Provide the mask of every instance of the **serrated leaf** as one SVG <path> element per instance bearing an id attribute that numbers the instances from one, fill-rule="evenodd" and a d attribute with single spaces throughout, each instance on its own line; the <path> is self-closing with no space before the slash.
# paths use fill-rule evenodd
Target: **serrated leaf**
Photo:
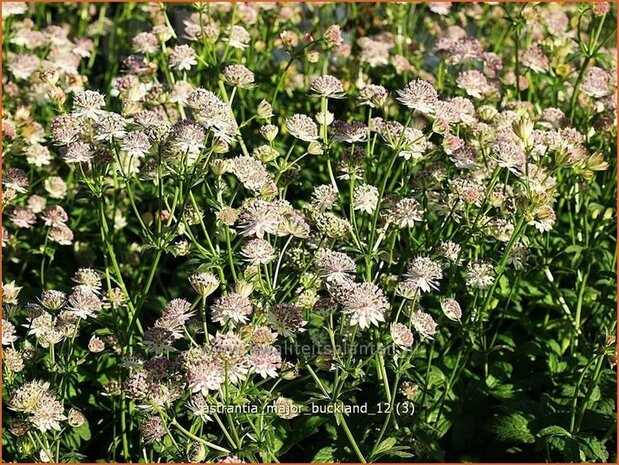
<path id="1" fill-rule="evenodd" d="M 530 443 L 534 442 L 534 437 L 529 428 L 529 420 L 525 417 L 517 413 L 511 413 L 513 414 L 495 417 L 491 424 L 490 428 L 496 438 L 499 442 L 509 444 Z"/>
<path id="2" fill-rule="evenodd" d="M 335 460 L 334 456 L 335 448 L 333 447 L 324 447 L 317 452 L 312 459 L 312 463 L 333 463 Z"/>

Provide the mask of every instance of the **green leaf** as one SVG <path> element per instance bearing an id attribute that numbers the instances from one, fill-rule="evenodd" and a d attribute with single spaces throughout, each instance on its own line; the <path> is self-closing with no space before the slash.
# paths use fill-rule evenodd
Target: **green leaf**
<path id="1" fill-rule="evenodd" d="M 570 433 L 562 427 L 557 425 L 546 427 L 539 431 L 538 430 L 537 437 L 548 437 L 552 436 L 567 437 L 571 437 Z"/>
<path id="2" fill-rule="evenodd" d="M 394 447 L 397 442 L 396 438 L 391 437 L 384 440 L 377 446 L 372 456 L 373 459 L 385 454 L 389 450 Z"/>
<path id="3" fill-rule="evenodd" d="M 333 447 L 324 447 L 318 451 L 312 459 L 312 463 L 333 463 L 335 460 L 334 456 L 335 448 Z"/>
<path id="4" fill-rule="evenodd" d="M 529 428 L 529 420 L 525 417 L 517 413 L 512 413 L 512 414 L 495 417 L 490 424 L 490 428 L 498 441 L 502 443 L 509 444 L 530 443 L 534 442 L 534 437 Z"/>
<path id="5" fill-rule="evenodd" d="M 580 450 L 585 454 L 584 460 L 588 461 L 592 461 L 594 460 L 602 462 L 607 462 L 609 458 L 609 454 L 603 442 L 596 438 L 592 436 L 584 436 L 576 438 L 580 446 Z"/>

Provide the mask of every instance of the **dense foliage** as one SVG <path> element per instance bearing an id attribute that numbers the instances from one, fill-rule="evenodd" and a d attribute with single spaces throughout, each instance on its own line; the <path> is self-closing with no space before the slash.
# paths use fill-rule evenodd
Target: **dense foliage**
<path id="1" fill-rule="evenodd" d="M 616 461 L 616 19 L 611 4 L 506 3 L 274 4 L 3 3 L 3 448 L 8 461 L 286 462 L 297 461 Z"/>

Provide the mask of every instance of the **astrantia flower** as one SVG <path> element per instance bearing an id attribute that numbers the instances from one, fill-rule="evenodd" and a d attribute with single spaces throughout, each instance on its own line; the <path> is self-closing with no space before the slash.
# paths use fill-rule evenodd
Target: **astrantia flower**
<path id="1" fill-rule="evenodd" d="M 452 241 L 443 241 L 437 246 L 437 251 L 440 256 L 453 263 L 457 262 L 461 251 L 461 246 Z"/>
<path id="2" fill-rule="evenodd" d="M 319 270 L 321 276 L 325 278 L 329 282 L 340 283 L 352 280 L 353 276 L 356 271 L 356 266 L 354 260 L 347 255 L 341 252 L 334 251 L 327 249 L 321 249 L 317 252 L 315 261 L 316 265 Z"/>
<path id="3" fill-rule="evenodd" d="M 203 127 L 186 120 L 175 124 L 172 128 L 172 132 L 171 136 L 173 145 L 183 154 L 193 154 L 192 158 L 195 158 L 195 156 L 204 146 L 205 133 Z"/>
<path id="4" fill-rule="evenodd" d="M 342 45 L 343 41 L 340 26 L 336 24 L 328 27 L 323 36 L 324 39 L 328 46 L 333 46 L 337 47 Z"/>
<path id="5" fill-rule="evenodd" d="M 245 66 L 238 64 L 226 66 L 221 74 L 221 79 L 227 84 L 234 87 L 245 88 L 251 87 L 255 79 L 254 73 Z"/>
<path id="6" fill-rule="evenodd" d="M 413 259 L 410 264 L 407 271 L 406 278 L 413 283 L 423 292 L 430 292 L 438 289 L 438 283 L 443 277 L 442 267 L 439 263 L 425 256 L 420 256 Z"/>
<path id="7" fill-rule="evenodd" d="M 232 332 L 222 333 L 216 335 L 211 344 L 212 353 L 221 359 L 228 362 L 235 361 L 237 362 L 245 356 L 247 351 L 247 344 L 239 336 Z"/>
<path id="8" fill-rule="evenodd" d="M 32 413 L 36 408 L 45 394 L 47 394 L 50 386 L 48 382 L 38 380 L 34 380 L 21 385 L 11 397 L 8 403 L 8 407 L 12 410 L 25 413 Z"/>
<path id="9" fill-rule="evenodd" d="M 61 206 L 57 205 L 53 205 L 46 208 L 42 213 L 41 218 L 46 226 L 56 226 L 63 225 L 68 220 L 68 216 L 65 210 Z"/>
<path id="10" fill-rule="evenodd" d="M 72 279 L 77 284 L 79 288 L 86 289 L 95 293 L 99 293 L 101 288 L 102 282 L 101 274 L 95 270 L 90 268 L 79 268 L 75 273 Z"/>
<path id="11" fill-rule="evenodd" d="M 252 265 L 269 264 L 275 257 L 275 250 L 269 242 L 263 239 L 255 238 L 247 242 L 241 249 L 241 255 Z"/>
<path id="12" fill-rule="evenodd" d="M 438 94 L 434 86 L 426 81 L 420 80 L 414 80 L 407 84 L 404 89 L 397 91 L 399 101 L 409 108 L 420 111 L 421 113 L 428 114 L 432 113 L 438 100 Z"/>
<path id="13" fill-rule="evenodd" d="M 224 325 L 231 321 L 233 324 L 246 323 L 253 310 L 252 304 L 248 298 L 233 292 L 217 299 L 211 308 L 214 321 Z"/>
<path id="14" fill-rule="evenodd" d="M 27 174 L 22 170 L 18 168 L 9 167 L 3 171 L 3 177 L 2 182 L 6 189 L 11 189 L 19 193 L 25 193 L 29 185 L 29 180 Z"/>
<path id="15" fill-rule="evenodd" d="M 261 193 L 267 191 L 269 187 L 275 188 L 274 183 L 273 175 L 270 173 L 262 162 L 250 156 L 241 155 L 231 160 L 233 167 L 233 172 L 242 183 L 244 187 L 256 193 Z"/>
<path id="16" fill-rule="evenodd" d="M 228 42 L 231 47 L 236 48 L 243 50 L 247 47 L 251 39 L 250 35 L 244 27 L 237 25 L 235 25 L 230 28 L 228 37 L 224 39 Z"/>
<path id="17" fill-rule="evenodd" d="M 311 196 L 311 201 L 313 207 L 319 210 L 330 210 L 334 206 L 338 199 L 338 193 L 335 189 L 331 184 L 325 184 L 314 187 Z"/>
<path id="18" fill-rule="evenodd" d="M 493 90 L 486 78 L 484 74 L 476 70 L 468 70 L 460 73 L 457 78 L 457 84 L 461 89 L 465 90 L 468 95 L 475 98 L 482 98 L 493 92 Z"/>
<path id="19" fill-rule="evenodd" d="M 389 62 L 390 51 L 395 44 L 374 39 L 370 37 L 362 37 L 357 40 L 357 44 L 361 49 L 360 57 L 362 62 L 367 62 L 372 67 L 387 65 Z"/>
<path id="20" fill-rule="evenodd" d="M 582 92 L 594 98 L 600 99 L 613 93 L 612 87 L 613 77 L 606 71 L 598 67 L 595 66 L 588 68 L 583 77 L 580 88 Z"/>
<path id="21" fill-rule="evenodd" d="M 99 297 L 90 289 L 83 287 L 77 287 L 68 298 L 67 309 L 72 313 L 82 319 L 91 318 L 96 318 L 102 307 L 102 303 Z"/>
<path id="22" fill-rule="evenodd" d="M 141 32 L 136 35 L 132 40 L 133 46 L 136 52 L 147 54 L 150 53 L 154 53 L 158 50 L 159 46 L 159 41 L 156 35 L 150 32 Z"/>
<path id="23" fill-rule="evenodd" d="M 65 225 L 53 225 L 49 233 L 49 239 L 53 242 L 55 242 L 61 245 L 70 245 L 74 238 L 73 232 L 70 228 Z"/>
<path id="24" fill-rule="evenodd" d="M 101 109 L 105 104 L 105 100 L 103 95 L 97 91 L 85 90 L 75 94 L 73 101 L 73 116 L 93 120 L 97 120 L 105 111 Z"/>
<path id="25" fill-rule="evenodd" d="M 190 94 L 187 100 L 187 105 L 191 108 L 197 110 L 194 115 L 197 122 L 206 128 L 212 130 L 218 138 L 228 143 L 238 133 L 238 126 L 233 116 L 230 106 L 213 93 L 202 88 L 198 88 Z"/>
<path id="26" fill-rule="evenodd" d="M 179 71 L 189 71 L 191 67 L 196 65 L 197 63 L 195 50 L 185 43 L 181 45 L 176 45 L 170 53 L 169 58 L 170 67 L 178 70 Z"/>
<path id="27" fill-rule="evenodd" d="M 183 332 L 183 328 L 189 319 L 195 314 L 195 310 L 192 310 L 191 305 L 187 300 L 179 298 L 173 299 L 167 303 L 161 316 L 155 323 L 155 327 L 164 329 L 170 332 L 172 337 L 176 339 L 182 337 Z"/>
<path id="28" fill-rule="evenodd" d="M 290 399 L 279 396 L 272 405 L 272 408 L 275 414 L 280 418 L 284 419 L 289 420 L 298 416 L 300 407 L 298 406 Z"/>
<path id="29" fill-rule="evenodd" d="M 441 300 L 440 305 L 441 303 L 441 308 L 446 317 L 451 320 L 456 321 L 460 321 L 462 316 L 462 311 L 459 303 L 455 299 L 451 298 L 446 298 Z"/>
<path id="30" fill-rule="evenodd" d="M 139 131 L 133 131 L 126 135 L 121 144 L 121 148 L 128 156 L 142 159 L 147 154 L 151 147 L 151 143 L 146 134 Z"/>
<path id="31" fill-rule="evenodd" d="M 352 199 L 354 210 L 358 210 L 367 213 L 371 213 L 377 208 L 379 194 L 378 189 L 374 186 L 363 184 L 355 187 L 353 193 L 353 199 Z"/>
<path id="32" fill-rule="evenodd" d="M 150 444 L 161 441 L 167 432 L 162 419 L 158 416 L 152 416 L 143 421 L 143 422 L 140 426 L 140 434 L 144 440 L 145 444 Z"/>
<path id="33" fill-rule="evenodd" d="M 347 283 L 336 290 L 337 298 L 341 303 L 345 314 L 350 315 L 350 325 L 358 325 L 360 329 L 364 329 L 374 325 L 378 326 L 380 322 L 385 322 L 385 314 L 389 305 L 388 301 L 383 292 L 379 287 L 372 283 L 365 282 L 363 283 Z"/>
<path id="34" fill-rule="evenodd" d="M 411 315 L 411 321 L 416 331 L 423 337 L 429 339 L 433 339 L 434 334 L 436 333 L 436 329 L 437 325 L 431 315 L 420 310 L 418 310 Z"/>
<path id="35" fill-rule="evenodd" d="M 316 123 L 311 118 L 306 115 L 300 114 L 295 114 L 291 117 L 285 119 L 285 124 L 288 131 L 295 138 L 308 142 L 318 139 L 318 129 Z"/>
<path id="36" fill-rule="evenodd" d="M 123 139 L 126 133 L 126 120 L 120 115 L 113 112 L 103 112 L 97 119 L 94 130 L 95 134 L 95 139 L 99 141 L 111 141 L 114 139 Z"/>
<path id="37" fill-rule="evenodd" d="M 549 59 L 539 46 L 534 46 L 529 48 L 528 48 L 521 51 L 520 62 L 523 66 L 529 68 L 533 71 L 539 73 L 544 73 L 548 72 L 549 68 Z"/>
<path id="38" fill-rule="evenodd" d="M 414 339 L 412 331 L 405 326 L 404 324 L 400 323 L 396 323 L 391 325 L 390 330 L 391 336 L 394 344 L 399 347 L 406 350 L 412 346 Z"/>
<path id="39" fill-rule="evenodd" d="M 467 266 L 466 277 L 466 282 L 467 286 L 479 289 L 485 289 L 491 286 L 494 282 L 494 269 L 492 265 L 487 262 L 480 261 L 471 263 Z"/>
<path id="40" fill-rule="evenodd" d="M 67 296 L 64 292 L 56 290 L 47 290 L 42 292 L 39 301 L 44 308 L 55 311 L 61 309 L 65 304 L 67 300 Z"/>
<path id="41" fill-rule="evenodd" d="M 512 138 L 504 137 L 497 137 L 497 139 L 493 141 L 491 146 L 493 154 L 496 158 L 499 166 L 504 167 L 517 174 L 523 172 L 525 168 L 527 158 L 526 153 L 519 141 Z"/>
<path id="42" fill-rule="evenodd" d="M 15 333 L 15 327 L 12 323 L 8 321 L 3 319 L 2 322 L 2 345 L 10 345 L 18 339 Z"/>
<path id="43" fill-rule="evenodd" d="M 64 408 L 61 402 L 49 393 L 45 393 L 39 401 L 34 409 L 31 413 L 29 420 L 38 430 L 44 433 L 51 429 L 58 431 L 62 430 L 61 429 L 60 423 L 68 418 L 64 414 Z"/>
<path id="44" fill-rule="evenodd" d="M 423 220 L 423 208 L 417 200 L 413 198 L 405 198 L 399 200 L 396 204 L 393 210 L 393 217 L 396 225 L 400 228 L 410 228 L 414 227 L 415 223 Z"/>
<path id="45" fill-rule="evenodd" d="M 333 76 L 329 75 L 313 77 L 310 84 L 310 89 L 314 96 L 332 98 L 340 98 L 344 97 L 344 89 L 340 80 Z"/>
<path id="46" fill-rule="evenodd" d="M 381 108 L 385 106 L 387 102 L 389 97 L 389 93 L 383 86 L 370 84 L 360 90 L 359 100 L 362 105 L 368 105 L 371 107 L 377 107 Z"/>
<path id="47" fill-rule="evenodd" d="M 337 141 L 341 141 L 349 143 L 357 143 L 366 141 L 369 134 L 368 128 L 365 124 L 358 122 L 345 122 L 337 119 L 333 124 L 331 128 L 333 139 Z"/>
<path id="48" fill-rule="evenodd" d="M 254 235 L 259 238 L 263 238 L 265 233 L 272 234 L 277 234 L 281 223 L 284 219 L 284 214 L 288 212 L 292 209 L 286 201 L 269 202 L 258 199 L 246 203 L 243 207 L 237 221 L 237 225 L 241 232 L 245 236 Z"/>
<path id="49" fill-rule="evenodd" d="M 278 376 L 277 371 L 282 365 L 282 360 L 281 355 L 277 348 L 269 345 L 257 345 L 252 350 L 249 356 L 249 362 L 251 367 L 251 371 L 260 375 L 263 379 L 268 377 L 275 378 Z"/>
<path id="50" fill-rule="evenodd" d="M 36 216 L 34 212 L 28 207 L 14 207 L 10 214 L 9 213 L 9 218 L 16 227 L 26 229 L 30 229 L 36 222 Z"/>
<path id="51" fill-rule="evenodd" d="M 274 329 L 281 335 L 285 337 L 291 337 L 301 332 L 305 331 L 304 326 L 308 323 L 303 318 L 300 308 L 292 304 L 275 304 L 268 313 L 268 317 Z"/>
<path id="52" fill-rule="evenodd" d="M 34 143 L 25 149 L 25 155 L 27 160 L 29 164 L 35 166 L 40 167 L 49 165 L 52 159 L 52 156 L 48 148 L 38 143 Z"/>
<path id="53" fill-rule="evenodd" d="M 90 145 L 86 143 L 78 141 L 68 145 L 67 150 L 63 158 L 67 164 L 87 162 L 91 160 L 93 156 L 93 152 Z"/>
<path id="54" fill-rule="evenodd" d="M 449 187 L 456 195 L 458 199 L 473 204 L 478 204 L 485 194 L 485 190 L 481 181 L 475 178 L 462 176 L 460 176 L 448 181 Z"/>
<path id="55" fill-rule="evenodd" d="M 196 292 L 196 293 L 202 297 L 207 297 L 213 293 L 218 288 L 220 284 L 220 280 L 212 273 L 208 272 L 200 272 L 194 274 L 190 276 L 189 281 L 192 287 Z"/>

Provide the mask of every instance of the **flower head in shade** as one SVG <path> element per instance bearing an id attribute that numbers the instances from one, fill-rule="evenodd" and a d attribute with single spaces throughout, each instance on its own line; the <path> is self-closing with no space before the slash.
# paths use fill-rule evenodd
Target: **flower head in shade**
<path id="1" fill-rule="evenodd" d="M 36 216 L 30 207 L 23 207 L 19 206 L 13 208 L 9 216 L 9 218 L 16 227 L 26 229 L 30 229 L 36 222 Z"/>
<path id="2" fill-rule="evenodd" d="M 365 124 L 358 122 L 348 122 L 337 120 L 333 124 L 331 129 L 332 135 L 334 140 L 350 143 L 354 143 L 363 142 L 367 140 L 369 133 L 369 129 Z"/>
<path id="3" fill-rule="evenodd" d="M 20 193 L 26 193 L 29 185 L 29 179 L 26 173 L 22 170 L 18 168 L 8 167 L 3 172 L 3 176 L 2 183 L 8 191 L 10 189 Z"/>
<path id="4" fill-rule="evenodd" d="M 362 105 L 368 105 L 371 107 L 376 107 L 380 108 L 384 107 L 387 102 L 389 98 L 389 93 L 383 86 L 370 84 L 360 90 L 359 100 Z"/>
<path id="5" fill-rule="evenodd" d="M 424 338 L 433 339 L 434 334 L 436 333 L 436 329 L 437 325 L 431 315 L 420 310 L 416 310 L 411 316 L 411 319 L 413 326 L 418 333 Z"/>
<path id="6" fill-rule="evenodd" d="M 217 299 L 212 308 L 213 320 L 223 325 L 227 324 L 229 321 L 233 324 L 246 323 L 253 310 L 252 304 L 248 298 L 233 292 Z"/>
<path id="7" fill-rule="evenodd" d="M 234 87 L 245 88 L 250 88 L 253 84 L 255 80 L 254 73 L 245 66 L 239 64 L 229 65 L 224 68 L 220 78 L 227 84 Z"/>
<path id="8" fill-rule="evenodd" d="M 466 282 L 467 286 L 479 289 L 484 289 L 490 287 L 494 282 L 494 268 L 489 262 L 479 261 L 468 264 L 466 272 Z"/>
<path id="9" fill-rule="evenodd" d="M 539 46 L 532 46 L 532 47 L 522 50 L 520 57 L 520 61 L 523 66 L 528 68 L 537 73 L 545 73 L 549 71 L 549 60 L 546 54 L 542 50 Z"/>
<path id="10" fill-rule="evenodd" d="M 406 85 L 403 89 L 397 91 L 399 101 L 404 105 L 409 108 L 420 111 L 421 113 L 428 114 L 432 113 L 438 100 L 438 94 L 433 85 L 426 81 L 420 80 L 413 80 Z"/>
<path id="11" fill-rule="evenodd" d="M 580 88 L 582 92 L 594 98 L 599 99 L 610 95 L 614 92 L 612 86 L 613 80 L 614 82 L 613 76 L 606 71 L 598 67 L 594 66 L 589 68 L 588 68 L 583 77 Z"/>
<path id="12" fill-rule="evenodd" d="M 191 303 L 186 300 L 178 297 L 177 299 L 173 299 L 167 303 L 161 316 L 155 323 L 155 327 L 164 329 L 170 332 L 172 337 L 176 339 L 182 337 L 183 329 L 189 319 L 195 314 L 195 310 L 192 310 Z"/>
<path id="13" fill-rule="evenodd" d="M 300 114 L 295 114 L 291 117 L 285 119 L 285 124 L 288 131 L 295 138 L 308 142 L 318 139 L 318 129 L 316 123 L 311 118 L 306 115 Z"/>
<path id="14" fill-rule="evenodd" d="M 169 61 L 170 67 L 175 69 L 179 71 L 189 71 L 191 67 L 197 65 L 196 55 L 195 50 L 186 44 L 181 44 L 174 47 L 170 53 L 169 57 Z"/>
<path id="15" fill-rule="evenodd" d="M 442 267 L 439 263 L 425 256 L 419 256 L 412 260 L 408 268 L 406 276 L 407 280 L 413 283 L 423 292 L 428 292 L 438 289 L 438 282 L 443 276 Z"/>
<path id="16" fill-rule="evenodd" d="M 155 415 L 156 416 L 151 416 L 144 420 L 140 427 L 140 434 L 144 440 L 145 444 L 150 444 L 161 441 L 166 434 L 166 429 L 163 423 L 163 421 L 159 416 Z"/>
<path id="17" fill-rule="evenodd" d="M 237 25 L 235 25 L 230 28 L 228 37 L 225 39 L 231 47 L 241 49 L 245 49 L 249 44 L 251 37 L 248 31 L 244 27 Z"/>
<path id="18" fill-rule="evenodd" d="M 441 308 L 446 317 L 451 320 L 456 321 L 460 321 L 462 317 L 462 311 L 459 303 L 455 299 L 451 298 L 446 298 L 441 300 Z"/>
<path id="19" fill-rule="evenodd" d="M 145 133 L 140 131 L 134 131 L 127 134 L 123 140 L 121 145 L 121 149 L 126 152 L 128 156 L 140 159 L 144 158 L 151 148 L 151 142 Z"/>
<path id="20" fill-rule="evenodd" d="M 353 278 L 356 271 L 356 266 L 354 260 L 344 253 L 330 250 L 328 249 L 321 249 L 317 252 L 315 261 L 316 265 L 319 270 L 320 276 L 326 278 L 327 282 L 332 282 L 337 284 L 345 281 L 349 281 Z"/>
<path id="21" fill-rule="evenodd" d="M 67 150 L 63 158 L 67 164 L 76 163 L 87 162 L 91 160 L 93 156 L 93 152 L 90 145 L 86 143 L 77 141 L 68 145 Z"/>
<path id="22" fill-rule="evenodd" d="M 284 337 L 291 337 L 297 334 L 305 331 L 304 326 L 308 323 L 304 319 L 300 308 L 295 305 L 283 303 L 285 304 L 275 304 L 270 311 L 268 316 L 274 330 Z"/>
<path id="23" fill-rule="evenodd" d="M 312 78 L 310 85 L 310 89 L 313 95 L 320 97 L 333 98 L 344 98 L 344 89 L 340 80 L 331 75 L 323 75 Z"/>
<path id="24" fill-rule="evenodd" d="M 372 324 L 378 326 L 380 322 L 385 322 L 385 314 L 389 305 L 388 301 L 383 292 L 379 287 L 372 283 L 367 282 L 361 283 L 357 283 L 347 282 L 334 289 L 334 295 L 341 304 L 345 314 L 350 315 L 350 322 L 351 326 L 358 325 L 360 329 L 364 329 L 369 328 Z"/>
<path id="25" fill-rule="evenodd" d="M 221 360 L 217 359 L 213 356 L 201 355 L 198 359 L 191 362 L 187 368 L 187 380 L 191 391 L 195 393 L 200 392 L 204 395 L 208 395 L 209 391 L 217 391 L 226 379 L 225 372 L 225 368 Z"/>
<path id="26" fill-rule="evenodd" d="M 277 371 L 282 365 L 282 360 L 281 355 L 277 348 L 273 347 L 273 346 L 261 344 L 253 347 L 249 356 L 249 360 L 251 371 L 260 375 L 263 379 L 268 377 L 275 378 L 278 376 Z"/>
<path id="27" fill-rule="evenodd" d="M 414 341 L 413 332 L 402 323 L 396 323 L 391 325 L 390 330 L 392 339 L 395 345 L 405 350 L 410 349 Z"/>
<path id="28" fill-rule="evenodd" d="M 480 99 L 492 93 L 494 89 L 490 84 L 484 74 L 477 70 L 467 70 L 469 71 L 464 71 L 459 74 L 456 81 L 458 86 L 466 92 L 469 96 Z"/>

